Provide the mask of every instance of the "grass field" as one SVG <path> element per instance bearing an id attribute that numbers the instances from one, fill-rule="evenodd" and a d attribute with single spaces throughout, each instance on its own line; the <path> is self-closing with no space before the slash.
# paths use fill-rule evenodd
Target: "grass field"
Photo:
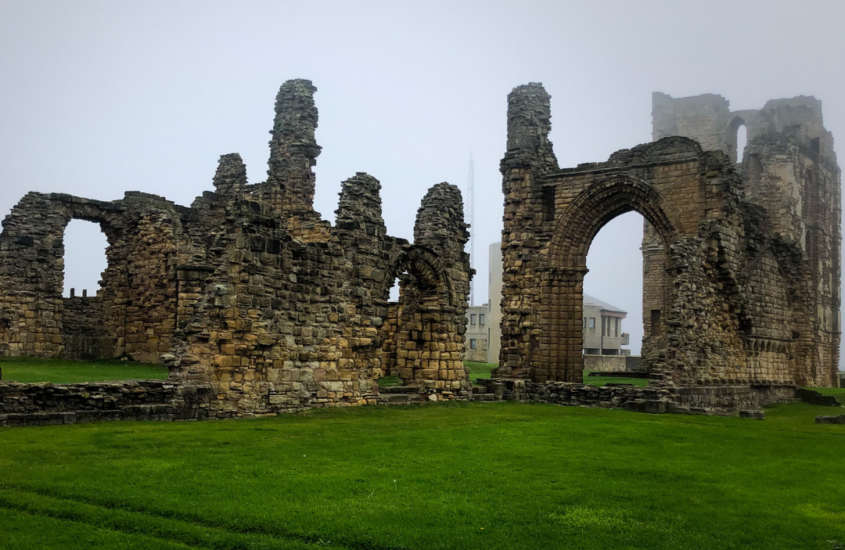
<path id="1" fill-rule="evenodd" d="M 832 549 L 845 540 L 845 425 L 813 425 L 813 416 L 844 411 L 798 403 L 771 407 L 764 422 L 736 418 L 637 414 L 623 411 L 509 403 L 463 403 L 394 408 L 380 407 L 329 409 L 272 418 L 193 423 L 112 423 L 0 430 L 0 547 L 11 549 L 46 548 L 92 549 L 119 548 L 298 549 L 315 548 L 442 549 L 656 548 L 661 549 Z"/>
<path id="2" fill-rule="evenodd" d="M 77 361 L 71 360 L 24 358 L 16 357 L 14 358 L 0 358 L 0 367 L 2 371 L 3 381 L 15 381 L 23 383 L 45 382 L 62 383 L 72 383 L 117 380 L 146 379 L 166 379 L 168 375 L 168 370 L 165 366 L 149 364 L 114 361 Z"/>
<path id="3" fill-rule="evenodd" d="M 470 367 L 470 380 L 475 386 L 477 378 L 490 378 L 492 369 L 497 367 L 499 365 L 479 362 L 464 362 L 465 366 Z"/>

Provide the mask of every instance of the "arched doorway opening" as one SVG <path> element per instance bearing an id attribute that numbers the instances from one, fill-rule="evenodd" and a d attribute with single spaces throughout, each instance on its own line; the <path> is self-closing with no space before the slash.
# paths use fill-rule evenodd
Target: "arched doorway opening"
<path id="1" fill-rule="evenodd" d="M 643 331 L 643 256 L 641 249 L 644 244 L 639 234 L 644 225 L 643 217 L 635 212 L 627 212 L 608 222 L 597 234 L 590 246 L 587 256 L 587 273 L 584 280 L 583 318 L 583 346 L 585 382 L 600 383 L 608 373 L 616 372 L 622 375 L 638 367 Z M 592 377 L 588 377 L 591 372 L 603 373 Z"/>
<path id="2" fill-rule="evenodd" d="M 402 386 L 403 382 L 399 377 L 397 365 L 397 333 L 401 311 L 400 304 L 404 303 L 402 290 L 402 279 L 409 280 L 406 272 L 392 277 L 389 288 L 386 312 L 380 331 L 380 346 L 379 355 L 381 362 L 381 373 L 378 380 L 378 387 Z"/>
<path id="3" fill-rule="evenodd" d="M 66 225 L 63 236 L 63 270 L 61 275 L 63 284 L 61 319 L 62 332 L 63 356 L 72 359 L 108 359 L 117 355 L 116 344 L 114 310 L 111 306 L 112 299 L 106 298 L 104 284 L 108 276 L 109 241 L 100 223 L 74 218 Z"/>
<path id="4" fill-rule="evenodd" d="M 533 362 L 534 369 L 532 378 L 538 382 L 554 381 L 583 382 L 584 316 L 584 280 L 587 273 L 587 255 L 596 236 L 603 227 L 616 218 L 633 211 L 640 214 L 654 231 L 654 244 L 649 263 L 644 264 L 643 271 L 648 267 L 658 273 L 657 290 L 652 296 L 657 305 L 656 310 L 662 312 L 666 310 L 669 288 L 667 271 L 669 246 L 675 239 L 677 225 L 670 217 L 665 202 L 656 189 L 647 183 L 627 175 L 615 175 L 592 183 L 574 199 L 558 219 L 549 252 L 549 283 L 544 288 L 544 306 L 540 309 L 538 354 Z M 661 345 L 664 319 L 657 319 L 653 332 L 643 336 L 643 351 L 648 352 Z M 597 324 L 594 330 L 600 333 L 601 327 Z M 615 323 L 610 327 L 615 335 Z M 605 335 L 609 327 L 605 324 Z M 650 243 L 643 241 L 643 247 Z"/>
<path id="5" fill-rule="evenodd" d="M 728 155 L 732 162 L 736 164 L 742 163 L 747 143 L 747 129 L 745 121 L 741 117 L 736 117 L 731 122 L 728 129 L 727 143 L 728 149 Z"/>

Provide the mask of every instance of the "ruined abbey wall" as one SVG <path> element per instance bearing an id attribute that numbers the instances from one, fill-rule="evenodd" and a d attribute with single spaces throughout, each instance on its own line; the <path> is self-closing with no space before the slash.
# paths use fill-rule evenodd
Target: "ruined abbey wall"
<path id="1" fill-rule="evenodd" d="M 548 138 L 551 125 L 550 97 L 538 83 L 515 88 L 508 102 L 508 148 L 501 165 L 505 203 L 502 249 L 504 258 L 502 342 L 497 377 L 545 382 L 582 382 L 582 304 L 587 252 L 594 236 L 608 220 L 633 209 L 646 219 L 644 239 L 644 364 L 656 382 L 671 385 L 741 385 L 776 387 L 792 385 L 837 385 L 839 286 L 839 172 L 832 155 L 832 139 L 821 125 L 820 105 L 810 97 L 772 102 L 769 111 L 741 113 L 749 123 L 749 145 L 742 169 L 735 166 L 736 121 L 712 105 L 712 95 L 671 104 L 667 96 L 655 95 L 655 142 L 615 153 L 607 161 L 560 169 Z M 802 179 L 810 164 L 819 172 Z"/>
<path id="2" fill-rule="evenodd" d="M 760 110 L 731 111 L 727 99 L 713 94 L 684 98 L 675 98 L 656 92 L 653 97 L 653 131 L 655 140 L 674 135 L 686 136 L 699 141 L 705 149 L 723 151 L 734 164 L 743 151 L 737 151 L 737 132 L 744 125 L 747 131 L 747 141 L 741 163 L 734 166 L 741 180 L 741 190 L 745 200 L 764 209 L 766 229 L 782 244 L 789 244 L 799 256 L 803 272 L 795 283 L 801 289 L 797 294 L 784 293 L 786 267 L 779 260 L 777 246 L 761 251 L 745 275 L 743 283 L 752 294 L 750 306 L 756 320 L 746 322 L 744 329 L 749 361 L 759 365 L 775 364 L 787 359 L 774 355 L 768 348 L 781 341 L 787 349 L 796 341 L 806 342 L 790 353 L 799 383 L 824 386 L 836 385 L 840 340 L 841 268 L 841 174 L 833 147 L 833 136 L 823 126 L 821 101 L 805 96 L 768 101 Z M 644 268 L 649 275 L 660 268 L 644 258 Z M 792 333 L 787 328 L 790 316 L 800 316 Z M 654 300 L 647 291 L 643 300 Z"/>
<path id="3" fill-rule="evenodd" d="M 334 226 L 313 210 L 317 114 L 310 81 L 296 80 L 283 84 L 277 97 L 267 181 L 250 185 L 239 154 L 222 155 L 213 181 L 214 189 L 197 198 L 188 209 L 159 197 L 133 192 L 120 201 L 103 202 L 56 194 L 28 193 L 5 220 L 0 238 L 0 355 L 89 358 L 127 357 L 142 361 L 163 361 L 171 370 L 170 381 L 211 387 L 210 416 L 269 414 L 322 405 L 362 404 L 378 400 L 377 382 L 389 367 L 413 390 L 430 400 L 467 398 L 469 383 L 462 362 L 467 301 L 471 271 L 464 245 L 468 237 L 459 189 L 446 183 L 433 186 L 422 201 L 414 229 L 414 244 L 388 235 L 381 215 L 380 182 L 361 172 L 343 183 Z M 96 297 L 63 298 L 63 231 L 71 218 L 97 222 L 108 238 L 107 267 Z M 401 288 L 399 304 L 388 304 L 390 288 L 398 278 Z"/>

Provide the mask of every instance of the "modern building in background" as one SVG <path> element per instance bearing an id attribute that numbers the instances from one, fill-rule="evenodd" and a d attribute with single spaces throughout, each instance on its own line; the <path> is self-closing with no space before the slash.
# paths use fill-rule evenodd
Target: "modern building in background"
<path id="1" fill-rule="evenodd" d="M 481 306 L 472 306 L 467 309 L 467 324 L 465 360 L 492 363 L 498 363 L 501 339 L 501 297 L 503 268 L 502 263 L 501 243 L 497 242 L 489 246 L 488 282 L 489 302 Z M 630 351 L 621 347 L 629 344 L 629 335 L 623 331 L 622 323 L 628 312 L 584 293 L 583 312 L 583 352 L 585 356 L 630 356 Z M 630 367 L 625 359 L 609 360 L 601 360 L 591 357 L 588 369 L 592 366 L 606 370 L 623 370 Z"/>
<path id="2" fill-rule="evenodd" d="M 467 308 L 467 324 L 466 341 L 464 360 L 487 363 L 489 358 L 488 353 L 489 342 L 490 340 L 489 307 L 487 303 L 480 306 L 471 306 Z"/>
<path id="3" fill-rule="evenodd" d="M 488 341 L 488 362 L 498 364 L 501 344 L 501 328 L 502 314 L 501 310 L 503 267 L 503 262 L 500 242 L 496 242 L 489 245 L 488 276 L 488 306 L 489 310 L 488 317 L 490 335 Z"/>
<path id="4" fill-rule="evenodd" d="M 583 298 L 583 351 L 585 355 L 629 355 L 631 350 L 623 350 L 621 346 L 629 344 L 629 334 L 622 331 L 622 320 L 626 318 L 627 313 L 619 308 L 584 293 Z"/>

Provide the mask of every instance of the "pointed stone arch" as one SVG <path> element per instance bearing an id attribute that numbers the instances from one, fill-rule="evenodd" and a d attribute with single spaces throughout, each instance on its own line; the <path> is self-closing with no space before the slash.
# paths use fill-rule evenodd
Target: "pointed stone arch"
<path id="1" fill-rule="evenodd" d="M 662 240 L 666 251 L 677 238 L 678 224 L 660 193 L 650 184 L 628 174 L 614 174 L 593 182 L 577 195 L 557 219 L 547 255 L 547 283 L 541 289 L 541 295 L 536 349 L 539 353 L 532 379 L 539 381 L 583 382 L 582 331 L 583 281 L 587 272 L 586 257 L 593 239 L 602 227 L 617 216 L 632 211 L 640 213 L 653 227 Z M 668 269 L 668 254 L 665 263 Z"/>

